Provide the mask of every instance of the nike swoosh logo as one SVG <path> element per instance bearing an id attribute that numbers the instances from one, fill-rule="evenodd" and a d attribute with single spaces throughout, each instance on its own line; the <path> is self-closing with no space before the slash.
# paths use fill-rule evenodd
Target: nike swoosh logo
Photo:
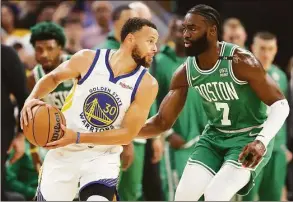
<path id="1" fill-rule="evenodd" d="M 252 136 L 256 136 L 260 133 L 251 133 L 250 131 L 249 136 L 254 137 Z"/>
<path id="2" fill-rule="evenodd" d="M 200 77 L 200 75 L 199 75 L 195 77 L 191 77 L 193 82 L 195 80 L 199 77 Z"/>

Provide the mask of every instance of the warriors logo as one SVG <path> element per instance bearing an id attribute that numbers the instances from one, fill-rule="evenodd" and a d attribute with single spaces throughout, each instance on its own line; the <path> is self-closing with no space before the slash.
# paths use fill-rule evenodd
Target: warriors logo
<path id="1" fill-rule="evenodd" d="M 98 91 L 91 93 L 86 99 L 83 108 L 83 113 L 84 117 L 91 126 L 96 128 L 103 128 L 109 126 L 117 119 L 119 112 L 119 106 L 114 96 L 107 92 Z"/>

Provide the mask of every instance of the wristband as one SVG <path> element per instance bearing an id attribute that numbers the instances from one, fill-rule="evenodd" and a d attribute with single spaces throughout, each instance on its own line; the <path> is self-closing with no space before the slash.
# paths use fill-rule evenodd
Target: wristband
<path id="1" fill-rule="evenodd" d="M 76 144 L 80 143 L 80 132 L 77 132 Z"/>

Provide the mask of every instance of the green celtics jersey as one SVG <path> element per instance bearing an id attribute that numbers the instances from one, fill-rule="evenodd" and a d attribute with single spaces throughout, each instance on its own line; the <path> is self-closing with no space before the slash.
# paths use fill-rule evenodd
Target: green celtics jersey
<path id="1" fill-rule="evenodd" d="M 43 99 L 45 102 L 56 107 L 61 110 L 66 98 L 73 85 L 73 81 L 72 80 L 68 80 L 58 85 L 56 89 L 54 90 L 49 94 L 45 97 Z M 39 64 L 35 66 L 34 70 L 33 68 L 34 79 L 35 77 L 35 82 L 38 82 L 44 75 L 45 77 L 45 73 L 41 65 Z M 70 59 L 71 56 L 69 55 L 62 55 L 62 62 L 66 61 L 66 60 Z"/>
<path id="2" fill-rule="evenodd" d="M 189 85 L 199 92 L 203 99 L 203 105 L 209 121 L 210 126 L 225 130 L 238 130 L 263 124 L 267 117 L 266 110 L 266 106 L 257 96 L 246 81 L 241 81 L 236 78 L 232 70 L 232 60 L 225 56 L 233 56 L 234 51 L 238 46 L 225 42 L 221 42 L 222 45 L 220 54 L 223 59 L 219 59 L 214 66 L 214 67 L 209 70 L 202 70 L 198 67 L 197 62 L 195 57 L 188 57 L 186 62 L 187 66 L 187 78 Z"/>

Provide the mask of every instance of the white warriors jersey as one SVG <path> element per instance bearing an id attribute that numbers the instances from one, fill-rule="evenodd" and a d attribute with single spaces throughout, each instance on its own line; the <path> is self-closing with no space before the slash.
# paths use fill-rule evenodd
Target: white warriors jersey
<path id="1" fill-rule="evenodd" d="M 134 99 L 137 90 L 142 78 L 146 72 L 146 68 L 139 66 L 130 73 L 115 77 L 111 68 L 110 65 L 109 59 L 114 52 L 114 50 L 106 49 L 97 49 L 94 60 L 87 73 L 78 81 L 74 85 L 68 96 L 62 109 L 62 111 L 65 117 L 67 127 L 77 132 L 83 133 L 100 132 L 115 129 L 119 129 L 124 116 Z M 104 151 L 111 149 L 117 148 L 121 150 L 121 146 L 110 145 L 95 145 L 99 150 Z M 73 144 L 66 147 L 82 148 L 95 146 L 91 144 Z"/>

